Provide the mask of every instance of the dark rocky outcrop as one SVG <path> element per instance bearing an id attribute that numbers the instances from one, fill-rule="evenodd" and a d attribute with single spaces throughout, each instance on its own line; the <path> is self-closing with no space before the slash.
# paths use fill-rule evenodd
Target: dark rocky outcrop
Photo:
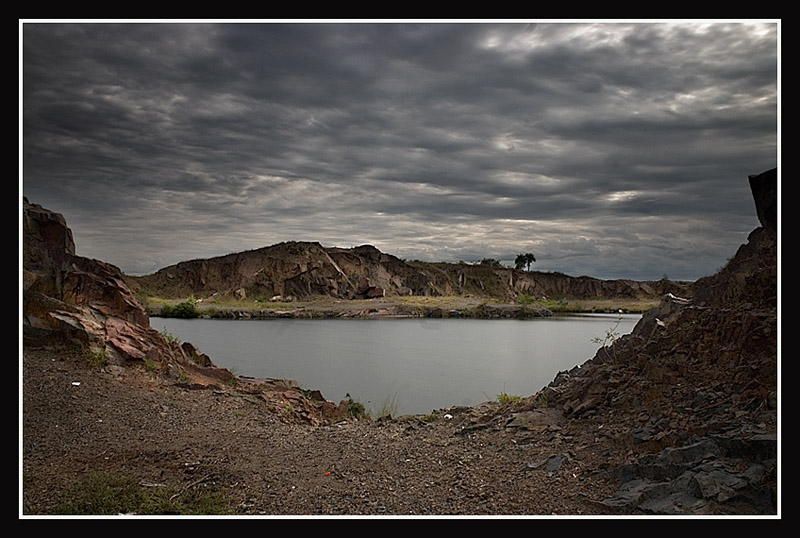
<path id="1" fill-rule="evenodd" d="M 644 314 L 632 333 L 599 350 L 590 361 L 560 375 L 531 400 L 546 401 L 570 419 L 603 421 L 607 433 L 648 454 L 617 470 L 615 476 L 624 482 L 619 492 L 605 504 L 624 513 L 694 514 L 711 513 L 771 514 L 776 512 L 777 478 L 778 335 L 777 324 L 777 228 L 769 215 L 774 215 L 775 171 L 759 175 L 754 192 L 758 215 L 767 216 L 720 273 L 697 281 L 687 299 L 666 293 L 660 306 Z"/>
<path id="2" fill-rule="evenodd" d="M 731 439 L 727 436 L 694 437 L 681 446 L 668 448 L 657 453 L 645 456 L 634 462 L 614 470 L 615 474 L 623 484 L 613 497 L 603 501 L 606 506 L 627 513 L 638 510 L 649 513 L 668 515 L 692 514 L 697 515 L 727 513 L 750 514 L 770 514 L 775 512 L 775 497 L 774 480 L 777 462 L 776 439 L 775 435 L 755 435 L 748 438 Z"/>
<path id="3" fill-rule="evenodd" d="M 762 227 L 766 228 L 773 231 L 777 231 L 777 210 L 778 206 L 777 195 L 777 167 L 762 173 L 749 176 L 749 181 L 756 207 L 756 213 Z"/>

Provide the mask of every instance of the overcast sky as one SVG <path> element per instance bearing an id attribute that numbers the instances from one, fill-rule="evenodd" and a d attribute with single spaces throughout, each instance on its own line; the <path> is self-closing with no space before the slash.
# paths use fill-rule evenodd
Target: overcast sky
<path id="1" fill-rule="evenodd" d="M 20 21 L 20 191 L 31 201 L 63 214 L 74 234 L 78 253 L 117 265 L 128 274 L 144 274 L 183 260 L 211 257 L 292 240 L 318 241 L 326 246 L 349 247 L 367 243 L 405 259 L 473 262 L 489 256 L 510 265 L 516 253 L 531 252 L 537 257 L 533 269 L 604 278 L 693 279 L 717 272 L 758 224 L 746 176 L 779 166 L 779 21 L 604 23 L 328 22 L 306 23 L 73 23 Z"/>

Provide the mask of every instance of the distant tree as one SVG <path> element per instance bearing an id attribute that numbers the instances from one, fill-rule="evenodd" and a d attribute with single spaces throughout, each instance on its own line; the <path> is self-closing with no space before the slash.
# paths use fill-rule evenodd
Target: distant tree
<path id="1" fill-rule="evenodd" d="M 492 258 L 485 258 L 480 261 L 480 265 L 483 265 L 493 267 L 502 267 L 501 263 L 497 260 Z"/>
<path id="2" fill-rule="evenodd" d="M 531 253 L 527 253 L 523 254 L 519 254 L 515 259 L 515 268 L 519 270 L 526 268 L 526 270 L 530 270 L 530 265 L 536 261 L 535 256 Z"/>

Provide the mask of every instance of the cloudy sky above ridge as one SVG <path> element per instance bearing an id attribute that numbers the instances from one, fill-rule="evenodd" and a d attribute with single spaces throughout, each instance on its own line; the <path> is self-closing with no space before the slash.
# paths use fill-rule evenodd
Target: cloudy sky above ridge
<path id="1" fill-rule="evenodd" d="M 291 240 L 318 241 L 324 245 L 348 247 L 367 243 L 405 259 L 472 262 L 491 256 L 510 265 L 518 252 L 534 252 L 534 269 L 603 278 L 694 279 L 717 271 L 758 224 L 746 177 L 779 165 L 779 26 L 776 21 L 596 23 L 336 22 L 294 23 L 72 23 L 20 21 L 20 191 L 32 202 L 63 214 L 74 234 L 78 253 L 115 264 L 128 274 L 144 274 L 183 260 L 210 257 Z"/>

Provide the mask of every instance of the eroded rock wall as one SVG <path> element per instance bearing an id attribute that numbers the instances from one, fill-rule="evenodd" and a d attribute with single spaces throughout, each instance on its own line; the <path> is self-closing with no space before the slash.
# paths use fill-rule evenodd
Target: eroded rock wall
<path id="1" fill-rule="evenodd" d="M 440 296 L 467 295 L 508 302 L 523 294 L 538 298 L 596 299 L 601 298 L 653 298 L 667 292 L 688 293 L 687 285 L 666 280 L 646 283 L 629 280 L 605 280 L 588 277 L 574 277 L 559 273 L 550 273 L 458 263 L 405 262 L 368 244 L 352 248 L 324 247 L 318 243 L 290 242 L 219 257 L 182 262 L 162 269 L 151 275 L 127 278 L 132 285 L 160 297 L 177 298 L 192 296 L 204 298 L 213 296 L 268 299 L 275 296 L 303 298 L 318 295 L 344 299 L 358 299 L 388 296 Z"/>
<path id="2" fill-rule="evenodd" d="M 764 225 L 754 230 L 727 265 L 718 274 L 696 281 L 690 298 L 665 293 L 660 306 L 645 313 L 631 333 L 600 349 L 592 359 L 570 371 L 561 373 L 536 396 L 571 419 L 601 422 L 605 433 L 631 446 L 631 463 L 614 472 L 623 485 L 614 497 L 606 500 L 608 507 L 627 513 L 635 511 L 663 514 L 702 514 L 706 513 L 771 514 L 777 510 L 778 379 L 777 236 L 775 222 L 761 220 Z M 772 171 L 761 176 L 754 194 L 758 215 L 769 215 L 777 202 L 765 193 L 775 193 L 776 174 Z"/>
<path id="3" fill-rule="evenodd" d="M 250 393 L 260 394 L 266 405 L 278 409 L 291 405 L 292 413 L 282 413 L 284 419 L 317 425 L 335 419 L 348 412 L 347 403 L 336 405 L 316 393 L 310 396 L 290 380 L 239 378 L 227 369 L 216 366 L 211 359 L 190 343 L 180 344 L 152 328 L 147 315 L 117 267 L 101 261 L 77 256 L 73 237 L 64 217 L 23 199 L 23 344 L 27 346 L 58 348 L 65 345 L 76 346 L 110 366 L 127 366 L 146 365 L 148 369 L 187 387 L 237 387 Z M 192 287 L 200 287 L 235 275 L 236 280 L 249 276 L 256 279 L 264 264 L 250 256 L 232 255 L 221 263 L 191 262 L 171 269 Z M 293 265 L 298 274 L 309 270 L 304 257 L 294 260 L 281 258 L 280 264 Z"/>

